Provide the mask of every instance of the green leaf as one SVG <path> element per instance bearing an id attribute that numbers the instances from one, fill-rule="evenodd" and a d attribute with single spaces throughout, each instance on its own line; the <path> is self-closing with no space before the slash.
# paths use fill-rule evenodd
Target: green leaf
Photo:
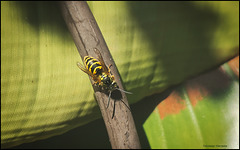
<path id="1" fill-rule="evenodd" d="M 46 138 L 63 133 L 71 129 L 89 122 L 102 116 L 94 99 L 93 90 L 86 74 L 77 69 L 76 63 L 80 58 L 76 48 L 61 16 L 61 12 L 58 8 L 58 3 L 50 2 L 1 2 L 1 91 L 1 147 L 10 147 L 24 143 Z M 154 93 L 160 92 L 191 77 L 217 66 L 238 54 L 239 38 L 239 3 L 234 2 L 111 2 L 88 2 L 109 47 L 119 71 L 126 90 L 135 93 L 128 96 L 129 103 L 134 103 Z"/>
<path id="2" fill-rule="evenodd" d="M 154 111 L 145 122 L 143 126 L 147 136 L 151 148 L 156 149 L 193 149 L 212 148 L 216 149 L 221 148 L 226 148 L 231 149 L 239 147 L 239 93 L 239 80 L 230 74 L 226 74 L 226 68 L 223 72 L 223 69 L 229 65 L 225 64 L 222 69 L 215 70 L 190 80 L 186 83 L 181 85 L 175 90 L 163 101 L 156 107 Z"/>
<path id="3" fill-rule="evenodd" d="M 100 117 L 98 109 L 93 96 L 93 90 L 89 81 L 88 76 L 81 72 L 76 65 L 76 61 L 80 59 L 79 55 L 69 34 L 59 13 L 52 3 L 20 2 L 1 2 L 2 6 L 1 15 L 2 26 L 1 33 L 2 38 L 1 55 L 1 110 L 1 129 L 2 137 L 1 143 L 3 147 L 7 147 L 23 143 L 45 138 L 63 133 L 75 127 L 85 124 L 90 121 Z M 53 17 L 54 21 L 50 22 Z"/>
<path id="4" fill-rule="evenodd" d="M 136 94 L 130 95 L 129 98 L 130 102 L 134 102 L 148 95 L 162 91 L 172 85 L 177 84 L 188 78 L 217 66 L 239 53 L 239 2 L 140 2 L 88 2 L 93 13 L 97 21 L 120 72 L 121 76 L 126 88 Z"/>

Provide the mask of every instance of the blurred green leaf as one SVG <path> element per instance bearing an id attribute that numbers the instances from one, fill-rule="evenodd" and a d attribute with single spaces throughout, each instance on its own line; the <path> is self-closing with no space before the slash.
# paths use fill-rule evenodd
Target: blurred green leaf
<path id="1" fill-rule="evenodd" d="M 159 104 L 154 111 L 145 122 L 143 126 L 147 136 L 151 148 L 156 149 L 205 149 L 211 148 L 216 149 L 229 148 L 227 149 L 239 148 L 239 80 L 234 77 L 230 74 L 225 73 L 227 64 L 225 64 L 222 69 L 215 70 L 190 80 L 183 84 L 170 94 L 170 96 Z"/>
<path id="2" fill-rule="evenodd" d="M 71 129 L 89 122 L 101 116 L 93 95 L 93 90 L 87 76 L 77 68 L 76 63 L 80 58 L 75 46 L 62 18 L 56 2 L 1 2 L 1 99 L 1 147 L 8 147 L 45 138 L 63 133 Z M 130 103 L 134 103 L 151 94 L 160 92 L 171 86 L 179 83 L 188 78 L 217 66 L 238 54 L 239 38 L 239 2 L 233 2 L 117 2 L 88 2 L 109 47 L 112 55 L 117 65 L 126 90 L 135 93 L 128 97 Z"/>

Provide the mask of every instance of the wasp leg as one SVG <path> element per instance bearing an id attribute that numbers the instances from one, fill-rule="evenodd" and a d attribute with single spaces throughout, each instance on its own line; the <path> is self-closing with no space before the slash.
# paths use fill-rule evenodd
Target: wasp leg
<path id="1" fill-rule="evenodd" d="M 113 109 L 112 119 L 113 119 L 115 112 L 115 104 L 116 100 L 114 100 L 114 104 Z"/>
<path id="2" fill-rule="evenodd" d="M 115 79 L 114 75 L 111 75 L 111 77 L 114 81 Z"/>
<path id="3" fill-rule="evenodd" d="M 111 63 L 108 68 L 108 72 L 112 79 L 115 80 L 114 76 L 111 72 L 110 68 L 112 65 Z"/>
<path id="4" fill-rule="evenodd" d="M 92 86 L 96 85 L 97 87 L 98 82 L 94 82 L 92 85 Z"/>
<path id="5" fill-rule="evenodd" d="M 108 73 L 111 74 L 111 72 L 110 68 L 112 65 L 111 63 L 108 67 Z"/>
<path id="6" fill-rule="evenodd" d="M 111 94 L 111 90 L 109 94 L 107 107 L 108 109 L 109 105 Z"/>

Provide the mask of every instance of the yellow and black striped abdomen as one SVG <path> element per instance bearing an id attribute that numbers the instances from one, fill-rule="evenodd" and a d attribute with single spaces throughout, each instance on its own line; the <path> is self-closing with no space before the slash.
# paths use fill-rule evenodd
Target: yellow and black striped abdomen
<path id="1" fill-rule="evenodd" d="M 92 57 L 86 56 L 84 58 L 85 65 L 87 70 L 88 70 L 95 75 L 98 75 L 102 73 L 102 67 L 101 63 Z"/>

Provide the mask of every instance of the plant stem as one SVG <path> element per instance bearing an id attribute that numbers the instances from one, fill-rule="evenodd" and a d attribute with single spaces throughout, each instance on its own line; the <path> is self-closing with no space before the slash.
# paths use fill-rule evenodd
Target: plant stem
<path id="1" fill-rule="evenodd" d="M 60 3 L 62 12 L 66 23 L 72 35 L 80 55 L 82 59 L 87 55 L 97 58 L 96 54 L 93 49 L 97 48 L 101 53 L 106 65 L 112 64 L 111 71 L 114 76 L 119 88 L 124 89 L 120 80 L 120 76 L 104 39 L 93 15 L 86 2 L 80 1 L 64 1 Z M 129 106 L 126 95 L 122 92 L 114 93 L 116 97 L 120 97 L 121 99 L 111 98 L 110 101 L 111 105 L 116 104 L 116 112 L 112 120 L 112 116 L 113 110 L 109 107 L 107 110 L 108 95 L 102 92 L 97 91 L 93 86 L 95 91 L 95 95 L 103 117 L 108 133 L 111 144 L 113 149 L 137 149 L 141 148 L 137 132 L 131 112 L 125 105 Z M 90 80 L 93 85 L 94 82 L 90 76 Z M 122 101 L 125 103 L 123 105 Z"/>

